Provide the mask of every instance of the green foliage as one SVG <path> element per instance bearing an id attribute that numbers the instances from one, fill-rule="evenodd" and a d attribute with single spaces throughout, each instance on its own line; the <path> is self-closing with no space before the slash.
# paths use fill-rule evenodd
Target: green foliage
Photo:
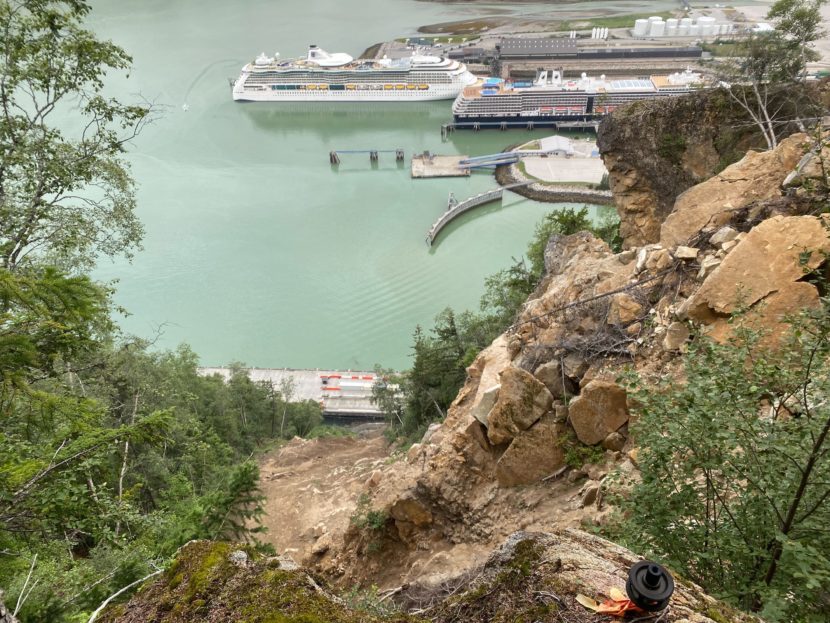
<path id="1" fill-rule="evenodd" d="M 583 231 L 587 231 L 604 240 L 615 250 L 619 250 L 621 246 L 618 231 L 618 221 L 608 217 L 597 226 L 588 218 L 588 209 L 585 205 L 582 209 L 566 208 L 549 213 L 536 227 L 533 239 L 529 245 L 527 255 L 530 265 L 530 271 L 537 281 L 544 272 L 544 252 L 550 238 L 554 235 L 570 235 Z"/>
<path id="2" fill-rule="evenodd" d="M 673 134 L 663 134 L 660 138 L 657 150 L 658 154 L 663 158 L 676 165 L 680 164 L 686 148 L 686 141 L 684 136 Z"/>
<path id="3" fill-rule="evenodd" d="M 572 468 L 577 469 L 582 467 L 586 464 L 595 464 L 604 461 L 604 449 L 600 446 L 589 446 L 581 443 L 576 437 L 574 433 L 570 431 L 557 440 L 558 445 L 563 449 L 565 463 Z"/>
<path id="4" fill-rule="evenodd" d="M 774 148 L 783 129 L 788 127 L 793 116 L 808 117 L 823 114 L 809 95 L 805 80 L 807 63 L 819 59 L 818 54 L 811 45 L 825 33 L 820 10 L 827 0 L 778 0 L 769 8 L 768 17 L 776 28 L 768 32 L 751 33 L 735 42 L 732 57 L 718 61 L 716 66 L 725 94 L 745 112 L 762 135 L 769 149 Z"/>
<path id="5" fill-rule="evenodd" d="M 362 611 L 378 617 L 390 617 L 401 612 L 392 600 L 386 601 L 382 599 L 377 586 L 373 585 L 367 588 L 362 588 L 358 585 L 354 585 L 352 588 L 344 592 L 341 597 L 351 609 Z"/>
<path id="6" fill-rule="evenodd" d="M 359 498 L 355 510 L 350 518 L 350 524 L 361 530 L 376 532 L 383 530 L 389 518 L 386 512 L 382 510 L 374 510 L 371 506 L 371 500 L 367 494 L 362 494 Z"/>
<path id="7" fill-rule="evenodd" d="M 638 459 L 642 478 L 622 503 L 624 516 L 623 535 L 629 545 L 657 556 L 689 578 L 741 608 L 759 611 L 769 621 L 826 621 L 830 612 L 825 596 L 830 588 L 830 538 L 826 529 L 830 518 L 830 405 L 830 317 L 827 313 L 830 302 L 824 299 L 822 309 L 794 320 L 790 338 L 773 350 L 764 346 L 763 336 L 736 323 L 734 340 L 724 346 L 703 339 L 695 342 L 685 357 L 686 382 L 682 385 L 669 380 L 655 389 L 645 389 L 635 376 L 628 380 L 640 415 L 632 431 L 642 449 Z"/>
<path id="8" fill-rule="evenodd" d="M 249 526 L 258 524 L 264 511 L 261 505 L 265 498 L 258 489 L 259 471 L 255 463 L 249 461 L 236 466 L 229 478 L 226 485 L 214 493 L 208 504 L 209 511 L 203 520 L 205 535 L 212 540 L 240 540 L 255 532 L 262 532 L 265 528 L 259 527 L 253 529 Z"/>
<path id="9" fill-rule="evenodd" d="M 70 267 L 90 267 L 98 254 L 129 254 L 141 244 L 142 228 L 134 213 L 135 202 L 132 181 L 122 157 L 125 143 L 135 135 L 147 118 L 148 107 L 126 105 L 102 96 L 103 78 L 107 71 L 128 69 L 131 60 L 125 51 L 111 42 L 99 40 L 80 24 L 91 8 L 85 0 L 0 0 L 0 23 L 2 55 L 2 102 L 4 113 L 0 118 L 0 249 L 0 266 L 10 269 L 43 261 Z M 52 125 L 52 117 L 71 110 L 79 131 L 72 136 Z"/>

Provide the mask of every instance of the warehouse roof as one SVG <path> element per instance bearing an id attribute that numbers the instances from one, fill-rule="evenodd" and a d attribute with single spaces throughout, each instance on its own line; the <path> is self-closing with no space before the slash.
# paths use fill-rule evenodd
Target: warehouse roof
<path id="1" fill-rule="evenodd" d="M 508 38 L 501 40 L 497 47 L 499 48 L 501 57 L 532 57 L 556 55 L 577 55 L 577 40 L 568 38 Z"/>

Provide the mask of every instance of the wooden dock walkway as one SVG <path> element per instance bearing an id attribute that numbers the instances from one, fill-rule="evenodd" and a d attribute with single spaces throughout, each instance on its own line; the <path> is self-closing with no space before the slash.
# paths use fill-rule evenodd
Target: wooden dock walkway
<path id="1" fill-rule="evenodd" d="M 534 182 L 520 182 L 481 193 L 460 202 L 455 201 L 454 196 L 451 195 L 448 204 L 447 211 L 435 222 L 427 233 L 426 239 L 427 245 L 431 247 L 442 229 L 454 219 L 464 213 L 476 207 L 495 201 L 501 200 L 503 196 L 503 191 L 532 184 Z"/>

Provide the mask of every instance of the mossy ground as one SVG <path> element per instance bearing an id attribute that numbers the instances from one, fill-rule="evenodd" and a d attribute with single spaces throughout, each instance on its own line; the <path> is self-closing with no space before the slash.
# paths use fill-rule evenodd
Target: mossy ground
<path id="1" fill-rule="evenodd" d="M 429 612 L 431 620 L 437 623 L 545 623 L 549 622 L 568 623 L 585 623 L 593 620 L 593 614 L 572 599 L 576 588 L 563 581 L 558 572 L 561 565 L 560 560 L 549 560 L 544 557 L 544 548 L 534 541 L 526 540 L 518 543 L 510 559 L 494 573 L 470 587 L 468 591 L 457 597 L 451 598 Z"/>
<path id="2" fill-rule="evenodd" d="M 149 585 L 127 604 L 121 604 L 108 609 L 100 620 L 104 623 L 206 623 L 233 621 L 237 623 L 379 623 L 418 623 L 419 619 L 397 614 L 380 618 L 364 611 L 351 609 L 321 587 L 319 583 L 304 572 L 284 570 L 277 559 L 260 557 L 251 549 L 225 543 L 195 542 L 185 546 L 169 570 L 157 581 Z M 248 562 L 242 565 L 234 564 L 229 554 L 240 549 L 248 554 Z"/>

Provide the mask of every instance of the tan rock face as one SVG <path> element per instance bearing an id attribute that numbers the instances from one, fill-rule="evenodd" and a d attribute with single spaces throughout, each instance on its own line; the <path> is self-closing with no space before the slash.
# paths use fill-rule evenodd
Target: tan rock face
<path id="1" fill-rule="evenodd" d="M 628 421 L 629 414 L 626 402 L 626 392 L 616 383 L 600 380 L 593 380 L 584 387 L 581 394 L 569 404 L 569 418 L 579 440 L 584 444 L 591 445 L 600 443 L 611 433 L 615 431 Z"/>
<path id="2" fill-rule="evenodd" d="M 488 437 L 494 445 L 505 443 L 514 438 L 519 432 L 527 429 L 541 418 L 551 407 L 554 398 L 544 384 L 522 369 L 508 366 L 500 376 L 500 388 L 498 399 L 490 413 L 488 421 Z"/>
<path id="3" fill-rule="evenodd" d="M 495 404 L 500 390 L 500 385 L 496 385 L 487 389 L 479 395 L 478 399 L 471 410 L 471 414 L 484 425 L 487 426 L 490 412 Z"/>
<path id="4" fill-rule="evenodd" d="M 518 433 L 506 451 L 500 458 L 496 466 L 496 477 L 500 486 L 507 487 L 536 482 L 554 472 L 564 465 L 564 453 L 560 445 L 560 440 L 565 431 L 564 425 L 555 422 L 553 417 L 548 414 L 527 430 Z"/>
<path id="5" fill-rule="evenodd" d="M 542 382 L 547 387 L 554 399 L 561 398 L 566 395 L 571 395 L 575 393 L 573 384 L 564 372 L 563 368 L 559 361 L 550 361 L 538 367 L 533 375 Z"/>
<path id="6" fill-rule="evenodd" d="M 390 508 L 390 516 L 397 522 L 404 522 L 412 524 L 418 527 L 424 527 L 430 525 L 433 520 L 432 513 L 413 497 L 398 499 Z"/>
<path id="7" fill-rule="evenodd" d="M 677 198 L 672 211 L 661 226 L 660 241 L 664 247 L 672 248 L 685 243 L 705 227 L 724 225 L 728 221 L 731 211 L 742 208 L 752 202 L 780 196 L 782 183 L 803 156 L 807 148 L 806 135 L 798 134 L 783 140 L 775 150 L 763 152 L 750 152 L 740 161 L 728 167 L 718 175 L 684 192 Z"/>
<path id="8" fill-rule="evenodd" d="M 686 305 L 689 317 L 707 324 L 712 324 L 742 307 L 751 307 L 774 294 L 768 301 L 771 313 L 759 312 L 769 317 L 767 325 L 772 326 L 779 322 L 781 313 L 794 312 L 806 303 L 811 307 L 817 300 L 817 292 L 810 283 L 797 283 L 804 275 L 804 270 L 817 267 L 824 259 L 822 253 L 830 251 L 830 241 L 823 223 L 817 218 L 809 216 L 786 217 L 776 216 L 763 222 L 751 230 L 708 277 Z M 786 305 L 789 298 L 793 305 Z"/>
<path id="9" fill-rule="evenodd" d="M 681 322 L 672 322 L 667 328 L 662 343 L 663 349 L 669 351 L 678 350 L 686 343 L 690 336 L 690 332 L 687 326 Z"/>
<path id="10" fill-rule="evenodd" d="M 611 297 L 607 320 L 607 324 L 616 324 L 627 325 L 641 317 L 643 310 L 642 305 L 633 297 L 629 294 L 625 293 L 621 293 Z"/>

